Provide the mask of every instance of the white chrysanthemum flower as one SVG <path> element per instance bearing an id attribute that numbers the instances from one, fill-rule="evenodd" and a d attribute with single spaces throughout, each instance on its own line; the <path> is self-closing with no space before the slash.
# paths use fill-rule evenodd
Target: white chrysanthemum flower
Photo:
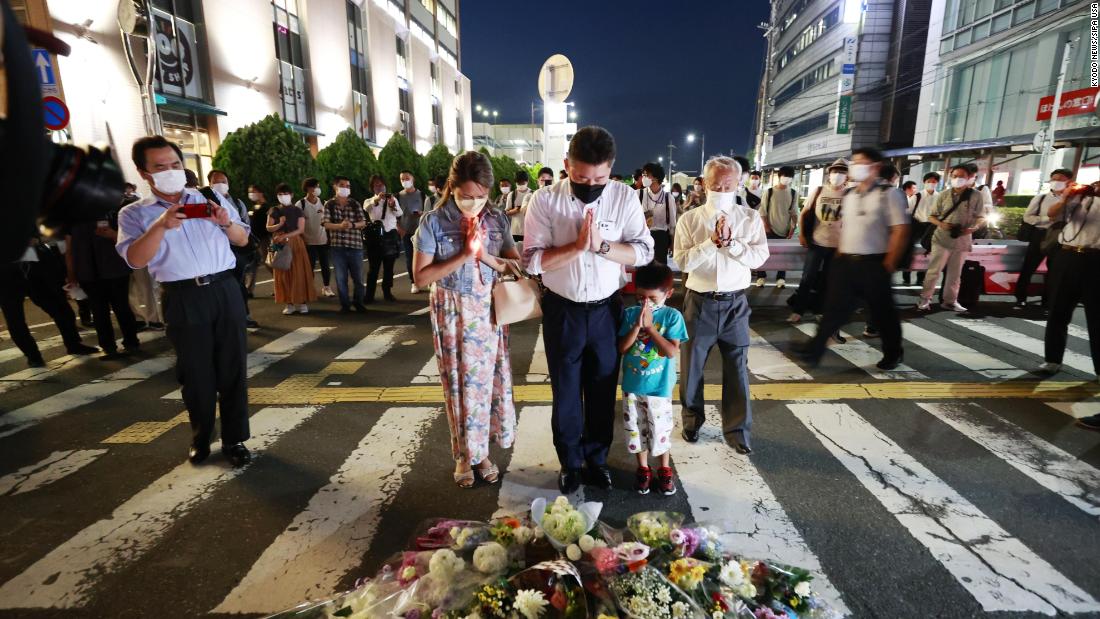
<path id="1" fill-rule="evenodd" d="M 567 558 L 571 561 L 579 561 L 582 556 L 582 552 L 580 547 L 576 544 L 570 544 L 566 550 L 566 554 Z"/>
<path id="2" fill-rule="evenodd" d="M 595 539 L 591 535 L 585 534 L 580 537 L 578 541 L 579 546 L 581 551 L 585 553 L 591 552 L 591 551 L 595 546 Z"/>
<path id="3" fill-rule="evenodd" d="M 794 589 L 794 593 L 800 597 L 806 597 L 810 595 L 811 591 L 810 585 L 808 581 L 801 581 Z"/>
<path id="4" fill-rule="evenodd" d="M 458 557 L 454 552 L 448 549 L 440 549 L 433 554 L 429 562 L 429 572 L 436 577 L 447 580 L 456 573 L 463 570 L 465 564 L 462 558 Z"/>
<path id="5" fill-rule="evenodd" d="M 673 619 L 682 619 L 685 617 L 689 616 L 690 607 L 684 601 L 678 601 L 671 606 L 671 611 Z"/>
<path id="6" fill-rule="evenodd" d="M 508 561 L 507 552 L 503 546 L 496 542 L 489 542 L 480 546 L 474 551 L 473 560 L 473 564 L 476 570 L 484 574 L 495 574 L 504 570 L 507 566 Z"/>
<path id="7" fill-rule="evenodd" d="M 666 587 L 661 587 L 658 591 L 655 597 L 657 601 L 663 604 L 667 604 L 671 603 L 671 594 L 670 590 Z"/>
<path id="8" fill-rule="evenodd" d="M 722 565 L 719 572 L 719 580 L 723 583 L 731 587 L 739 587 L 745 580 L 743 571 L 738 563 L 734 562 L 729 562 Z"/>
<path id="9" fill-rule="evenodd" d="M 744 582 L 738 589 L 738 595 L 743 598 L 748 599 L 752 599 L 757 595 L 757 591 L 754 585 L 750 582 Z"/>
<path id="10" fill-rule="evenodd" d="M 513 537 L 516 542 L 521 545 L 525 545 L 530 542 L 534 534 L 531 528 L 524 526 L 520 526 L 513 531 Z"/>
<path id="11" fill-rule="evenodd" d="M 515 601 L 513 603 L 513 608 L 521 614 L 526 619 L 537 619 L 545 612 L 545 608 L 548 604 L 542 592 L 534 590 L 520 590 L 516 595 Z"/>

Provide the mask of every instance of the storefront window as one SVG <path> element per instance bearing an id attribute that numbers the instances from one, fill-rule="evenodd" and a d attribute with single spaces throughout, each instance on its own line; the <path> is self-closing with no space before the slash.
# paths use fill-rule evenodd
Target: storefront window
<path id="1" fill-rule="evenodd" d="M 161 115 L 165 137 L 178 145 L 183 152 L 185 168 L 194 171 L 199 178 L 201 184 L 205 184 L 205 177 L 212 167 L 213 150 L 211 144 L 210 135 L 205 123 L 207 117 L 203 115 L 171 111 L 161 109 Z"/>
<path id="2" fill-rule="evenodd" d="M 205 64 L 201 6 L 194 0 L 152 0 L 152 13 L 154 39 L 157 50 L 156 82 L 155 87 L 159 93 L 206 102 L 210 101 Z"/>
<path id="3" fill-rule="evenodd" d="M 280 75 L 283 116 L 286 121 L 300 125 L 313 126 L 312 105 L 308 79 L 309 72 L 303 51 L 302 28 L 298 14 L 297 0 L 276 0 L 272 2 L 273 14 L 273 24 L 277 56 Z"/>

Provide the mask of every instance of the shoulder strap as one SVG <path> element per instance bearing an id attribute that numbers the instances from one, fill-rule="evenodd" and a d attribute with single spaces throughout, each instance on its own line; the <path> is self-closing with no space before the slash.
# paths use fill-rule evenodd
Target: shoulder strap
<path id="1" fill-rule="evenodd" d="M 769 187 L 767 191 L 767 196 L 764 202 L 765 209 L 770 208 L 771 204 L 771 199 L 773 191 L 773 187 Z"/>
<path id="2" fill-rule="evenodd" d="M 797 192 L 793 187 L 789 190 L 791 190 L 792 202 L 793 205 L 797 205 Z"/>
<path id="3" fill-rule="evenodd" d="M 671 196 L 669 192 L 665 192 L 665 196 L 666 226 L 671 227 L 670 208 L 670 204 Z"/>

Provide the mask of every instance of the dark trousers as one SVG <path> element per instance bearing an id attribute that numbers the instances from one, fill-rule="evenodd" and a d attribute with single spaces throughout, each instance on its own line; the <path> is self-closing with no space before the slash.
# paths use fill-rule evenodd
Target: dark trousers
<path id="1" fill-rule="evenodd" d="M 245 311 L 238 284 L 233 278 L 225 278 L 205 286 L 178 288 L 162 287 L 162 303 L 165 315 L 166 333 L 176 352 L 176 373 L 190 420 L 193 444 L 209 444 L 214 430 L 216 405 L 220 405 L 222 447 L 245 441 L 250 436 L 247 402 L 247 349 L 245 323 Z"/>
<path id="2" fill-rule="evenodd" d="M 121 277 L 79 282 L 82 289 L 88 294 L 99 346 L 105 352 L 116 352 L 117 348 L 111 317 L 112 309 L 119 324 L 122 335 L 123 346 L 127 348 L 135 348 L 139 346 L 136 319 L 129 304 L 129 293 L 130 275 Z"/>
<path id="3" fill-rule="evenodd" d="M 28 297 L 52 318 L 60 332 L 67 349 L 81 343 L 76 324 L 76 317 L 59 284 L 47 268 L 38 262 L 16 262 L 0 266 L 0 305 L 10 336 L 15 344 L 28 359 L 41 359 L 40 351 L 26 323 L 23 301 Z"/>
<path id="4" fill-rule="evenodd" d="M 662 230 L 652 230 L 651 234 L 654 241 L 654 262 L 661 264 L 667 264 L 668 258 L 668 254 L 671 244 L 672 239 L 669 232 Z"/>
<path id="5" fill-rule="evenodd" d="M 250 289 L 246 282 L 246 276 L 251 269 L 252 276 L 251 283 L 251 287 L 254 288 L 258 258 L 255 252 L 242 253 L 234 252 L 236 260 L 235 266 L 233 270 L 234 274 L 234 278 L 237 282 L 240 289 L 245 311 L 247 317 L 251 316 L 248 300 Z"/>
<path id="6" fill-rule="evenodd" d="M 331 247 L 330 251 L 335 273 L 338 297 L 341 306 L 346 308 L 353 304 L 360 305 L 363 300 L 365 288 L 363 281 L 363 249 L 340 247 Z M 348 280 L 349 276 L 354 285 L 349 297 Z"/>
<path id="7" fill-rule="evenodd" d="M 925 233 L 932 224 L 913 220 L 911 223 L 910 240 L 915 244 L 919 244 Z M 908 270 L 902 271 L 902 281 L 904 285 L 910 285 L 914 271 Z M 923 285 L 925 278 L 925 271 L 916 271 L 916 285 Z M 924 251 L 922 248 L 916 251 Z M 907 267 L 910 265 L 899 265 Z"/>
<path id="8" fill-rule="evenodd" d="M 311 270 L 315 268 L 318 263 L 320 263 L 321 273 L 323 284 L 326 287 L 330 285 L 331 278 L 330 259 L 330 254 L 328 245 L 307 245 L 307 252 L 309 257 Z"/>
<path id="9" fill-rule="evenodd" d="M 697 432 L 705 422 L 704 381 L 704 369 L 711 350 L 717 345 L 722 357 L 722 381 L 721 428 L 726 441 L 732 444 L 739 442 L 749 446 L 752 417 L 748 375 L 749 321 L 751 310 L 745 294 L 737 294 L 734 298 L 721 300 L 708 298 L 688 289 L 684 304 L 684 316 L 688 333 L 688 341 L 682 344 L 680 393 L 683 426 L 686 431 Z"/>
<path id="10" fill-rule="evenodd" d="M 786 239 L 789 237 L 775 234 L 770 232 L 766 234 L 767 239 Z M 759 278 L 767 278 L 767 271 L 758 271 L 753 274 Z M 775 274 L 777 279 L 785 279 L 786 275 L 786 271 L 779 271 Z"/>
<path id="11" fill-rule="evenodd" d="M 1097 283 L 1097 274 L 1100 270 L 1100 253 L 1085 254 L 1063 250 L 1055 254 L 1052 260 L 1050 280 L 1049 316 L 1047 320 L 1045 335 L 1045 361 L 1053 363 L 1062 363 L 1067 341 L 1069 323 L 1078 304 L 1083 303 L 1084 307 L 1091 355 L 1095 374 L 1100 375 L 1100 287 Z"/>
<path id="12" fill-rule="evenodd" d="M 606 304 L 590 308 L 575 304 L 548 291 L 543 300 L 543 335 L 553 399 L 551 424 L 554 444 L 562 468 L 579 469 L 585 462 L 593 466 L 604 466 L 613 437 L 620 357 L 617 346 L 617 335 L 621 318 L 622 304 L 617 292 Z"/>
<path id="13" fill-rule="evenodd" d="M 1046 230 L 1036 228 L 1031 236 L 1016 286 L 1016 299 L 1020 302 L 1025 302 L 1028 296 L 1027 291 L 1034 273 L 1046 257 L 1041 250 L 1041 244 L 1046 234 Z M 1050 273 L 1046 278 L 1042 296 L 1043 304 L 1047 305 L 1050 288 Z M 1048 261 L 1048 272 L 1051 266 Z"/>
<path id="14" fill-rule="evenodd" d="M 403 251 L 405 255 L 406 271 L 411 282 L 413 279 L 413 259 L 414 249 L 413 240 L 414 234 L 408 234 L 403 237 Z"/>
<path id="15" fill-rule="evenodd" d="M 811 244 L 807 250 L 801 279 L 796 293 L 789 298 L 788 303 L 794 313 L 803 314 L 809 311 L 819 313 L 823 304 L 824 291 L 830 265 L 836 252 L 835 248 L 827 247 Z"/>
<path id="16" fill-rule="evenodd" d="M 265 236 L 257 238 L 257 249 L 252 255 L 251 260 L 247 263 L 244 274 L 244 278 L 247 296 L 252 295 L 256 285 L 259 266 L 263 263 L 267 255 L 270 244 L 270 237 Z"/>
<path id="17" fill-rule="evenodd" d="M 395 255 L 387 255 L 381 250 L 376 251 L 372 250 L 368 256 L 369 266 L 369 270 L 366 283 L 366 299 L 369 303 L 374 300 L 380 270 L 383 276 L 382 283 L 382 289 L 384 296 L 390 296 L 393 283 L 394 266 L 397 256 Z"/>
<path id="18" fill-rule="evenodd" d="M 858 304 L 865 302 L 870 311 L 870 324 L 880 332 L 885 359 L 897 359 L 902 353 L 901 328 L 899 315 L 894 300 L 891 284 L 892 275 L 883 266 L 884 255 L 855 256 L 846 254 L 833 260 L 829 274 L 823 314 L 816 333 L 810 344 L 810 352 L 813 359 L 819 359 L 824 353 L 828 338 L 845 325 Z"/>

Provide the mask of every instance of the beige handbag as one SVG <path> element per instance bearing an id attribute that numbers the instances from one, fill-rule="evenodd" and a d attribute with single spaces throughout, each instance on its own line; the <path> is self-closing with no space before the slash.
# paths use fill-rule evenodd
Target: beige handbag
<path id="1" fill-rule="evenodd" d="M 498 327 L 541 317 L 541 293 L 539 282 L 523 270 L 515 260 L 505 260 L 508 269 L 506 273 L 494 283 L 492 295 L 494 322 Z"/>

